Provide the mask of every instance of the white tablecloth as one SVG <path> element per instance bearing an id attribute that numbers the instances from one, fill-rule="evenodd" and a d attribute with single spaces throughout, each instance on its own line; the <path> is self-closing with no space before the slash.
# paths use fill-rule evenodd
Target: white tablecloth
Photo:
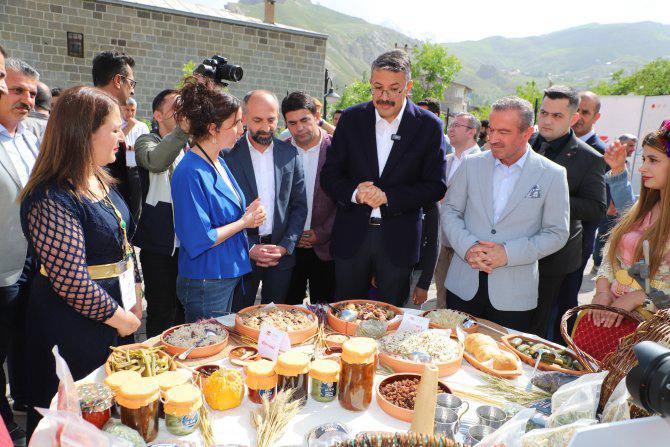
<path id="1" fill-rule="evenodd" d="M 400 432 L 409 430 L 410 424 L 398 420 L 388 415 L 377 405 L 375 396 L 368 410 L 363 412 L 354 412 L 343 409 L 336 400 L 325 404 L 309 398 L 307 404 L 300 413 L 288 426 L 284 436 L 274 445 L 279 446 L 294 446 L 305 445 L 306 435 L 314 428 L 324 423 L 335 422 L 345 423 L 353 433 L 365 431 L 381 431 Z M 239 444 L 249 446 L 256 445 L 256 432 L 251 422 L 250 411 L 258 406 L 245 397 L 241 405 L 235 409 L 210 412 L 215 442 L 222 444 Z M 459 384 L 471 387 L 484 382 L 478 377 L 481 373 L 470 365 L 467 361 L 463 360 L 461 368 L 454 374 L 441 379 L 448 384 L 452 383 L 456 389 Z M 106 377 L 103 365 L 79 382 L 103 382 Z M 476 420 L 475 409 L 484 403 L 469 399 L 469 409 L 463 419 L 472 421 Z M 512 382 L 518 385 L 526 386 L 533 368 L 523 363 L 524 374 Z M 48 422 L 41 421 L 35 432 L 33 442 L 42 440 L 48 430 Z M 177 438 L 167 431 L 161 419 L 159 436 L 153 443 Z M 199 431 L 190 435 L 178 438 L 195 442 L 199 445 L 203 445 Z M 232 326 L 234 322 L 234 316 L 230 315 L 219 319 L 222 323 Z M 230 369 L 243 369 L 230 364 L 227 359 L 215 363 Z M 386 376 L 376 375 L 375 385 Z M 403 309 L 409 313 L 419 313 L 415 310 Z M 37 443 L 32 445 L 43 446 L 49 443 Z M 305 347 L 297 349 L 310 349 Z"/>

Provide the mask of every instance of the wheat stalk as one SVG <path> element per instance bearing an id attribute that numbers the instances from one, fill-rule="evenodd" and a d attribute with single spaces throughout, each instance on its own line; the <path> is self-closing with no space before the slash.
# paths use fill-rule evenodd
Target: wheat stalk
<path id="1" fill-rule="evenodd" d="M 251 420 L 257 431 L 257 443 L 258 447 L 269 447 L 281 437 L 291 419 L 297 415 L 303 406 L 301 400 L 291 400 L 294 392 L 291 388 L 290 390 L 279 390 L 274 399 L 271 403 L 265 396 L 262 400 L 262 404 L 260 408 L 251 412 Z"/>

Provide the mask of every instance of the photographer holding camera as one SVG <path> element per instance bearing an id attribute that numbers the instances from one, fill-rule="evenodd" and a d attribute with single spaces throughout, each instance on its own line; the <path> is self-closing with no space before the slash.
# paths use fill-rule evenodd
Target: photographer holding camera
<path id="1" fill-rule="evenodd" d="M 247 206 L 244 193 L 236 181 L 223 158 L 219 155 L 221 151 L 232 147 L 243 132 L 241 103 L 238 99 L 225 92 L 210 79 L 196 76 L 187 79 L 175 103 L 175 119 L 189 122 L 189 133 L 192 142 L 191 148 L 184 156 L 175 170 L 171 180 L 174 209 L 175 231 L 180 243 L 177 284 L 177 294 L 184 308 L 187 322 L 220 316 L 231 311 L 233 293 L 241 276 L 251 271 L 248 243 L 244 229 L 259 227 L 265 220 L 266 214 L 258 199 Z"/>

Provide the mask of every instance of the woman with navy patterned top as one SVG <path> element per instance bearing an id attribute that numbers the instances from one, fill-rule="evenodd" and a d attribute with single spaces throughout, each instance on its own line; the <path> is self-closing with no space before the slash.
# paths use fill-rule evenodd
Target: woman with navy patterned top
<path id="1" fill-rule="evenodd" d="M 119 338 L 133 334 L 140 326 L 141 304 L 129 310 L 123 309 L 119 275 L 135 273 L 136 286 L 140 281 L 127 236 L 131 234 L 129 209 L 113 186 L 113 180 L 103 167 L 115 160 L 119 142 L 123 140 L 119 107 L 115 100 L 101 91 L 86 87 L 75 87 L 64 92 L 52 113 L 34 169 L 21 197 L 21 224 L 39 271 L 31 287 L 27 317 L 27 343 L 29 380 L 31 387 L 29 398 L 31 409 L 28 415 L 28 437 L 32 432 L 40 418 L 33 407 L 47 407 L 59 387 L 51 348 L 57 344 L 61 356 L 65 359 L 75 380 L 81 379 L 104 362 L 109 354 L 109 347 L 117 344 Z"/>

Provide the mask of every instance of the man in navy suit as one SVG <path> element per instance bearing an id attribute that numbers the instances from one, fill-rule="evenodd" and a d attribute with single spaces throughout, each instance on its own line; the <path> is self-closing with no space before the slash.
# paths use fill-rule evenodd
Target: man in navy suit
<path id="1" fill-rule="evenodd" d="M 343 299 L 367 298 L 371 279 L 375 278 L 380 299 L 401 306 L 409 294 L 411 267 L 419 261 L 423 205 L 440 201 L 446 192 L 445 151 L 446 144 L 441 120 L 435 115 L 416 106 L 407 98 L 412 86 L 409 57 L 404 51 L 396 50 L 382 54 L 372 64 L 370 78 L 372 101 L 348 108 L 341 116 L 321 174 L 321 185 L 336 203 L 338 207 L 331 238 L 331 249 L 335 263 L 336 286 L 335 297 Z"/>
<path id="2" fill-rule="evenodd" d="M 253 271 L 244 276 L 234 295 L 232 311 L 236 312 L 246 307 L 253 305 L 259 285 L 263 282 L 261 293 L 262 303 L 284 303 L 295 263 L 294 250 L 302 235 L 307 213 L 307 207 L 303 166 L 296 149 L 293 145 L 274 138 L 279 114 L 279 104 L 275 95 L 269 91 L 257 90 L 247 94 L 242 102 L 248 131 L 225 156 L 225 160 L 248 201 L 259 197 L 267 213 L 267 220 L 259 228 L 247 230 Z"/>

